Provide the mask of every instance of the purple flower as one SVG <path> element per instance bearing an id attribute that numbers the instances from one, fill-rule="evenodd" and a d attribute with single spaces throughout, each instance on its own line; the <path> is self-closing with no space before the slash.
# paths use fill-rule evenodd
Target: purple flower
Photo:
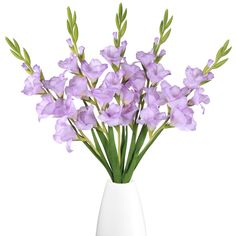
<path id="1" fill-rule="evenodd" d="M 84 77 L 79 77 L 75 76 L 69 81 L 69 85 L 70 86 L 66 87 L 66 94 L 70 97 L 74 97 L 82 99 L 90 96 L 90 93 L 88 89 L 87 83 L 87 79 Z"/>
<path id="2" fill-rule="evenodd" d="M 67 78 L 64 77 L 64 73 L 62 74 L 61 74 L 57 77 L 53 77 L 49 80 L 45 80 L 44 83 L 45 87 L 52 90 L 53 91 L 59 96 L 62 96 L 64 92 L 64 89 Z"/>
<path id="3" fill-rule="evenodd" d="M 166 56 L 166 50 L 162 49 L 159 54 L 158 57 L 160 58 L 164 56 L 165 54 Z"/>
<path id="4" fill-rule="evenodd" d="M 169 103 L 170 102 L 171 102 L 184 96 L 189 92 L 189 89 L 185 87 L 183 88 L 182 89 L 177 86 L 176 85 L 172 86 L 167 82 L 166 81 L 162 81 L 161 86 L 161 90 L 163 95 Z"/>
<path id="5" fill-rule="evenodd" d="M 209 68 L 214 62 L 214 60 L 210 59 L 209 59 L 207 64 Z"/>
<path id="6" fill-rule="evenodd" d="M 85 61 L 84 60 L 81 64 L 81 69 L 86 76 L 93 82 L 95 82 L 102 74 L 107 68 L 108 66 L 107 64 L 103 64 L 98 60 L 93 58 L 89 64 Z"/>
<path id="7" fill-rule="evenodd" d="M 140 94 L 130 89 L 125 85 L 123 85 L 121 89 L 120 96 L 121 99 L 123 104 L 126 105 L 127 105 L 133 102 L 137 102 L 138 101 L 140 96 L 138 95 Z"/>
<path id="8" fill-rule="evenodd" d="M 109 126 L 113 126 L 120 125 L 121 123 L 121 117 L 122 107 L 116 104 L 112 103 L 111 103 L 109 107 L 104 111 L 103 110 L 99 116 L 99 119 L 103 122 L 104 122 Z"/>
<path id="9" fill-rule="evenodd" d="M 140 70 L 134 74 L 129 80 L 127 83 L 127 85 L 132 86 L 132 87 L 134 90 L 139 92 L 144 88 L 146 79 L 145 80 L 145 75 L 143 71 L 141 70 Z"/>
<path id="10" fill-rule="evenodd" d="M 112 101 L 114 95 L 114 91 L 111 89 L 102 87 L 101 85 L 99 88 L 93 89 L 92 94 L 96 99 L 101 106 L 103 106 Z"/>
<path id="11" fill-rule="evenodd" d="M 27 65 L 25 63 L 21 63 L 23 64 L 21 65 L 24 70 L 28 70 L 29 69 Z"/>
<path id="12" fill-rule="evenodd" d="M 79 72 L 79 68 L 77 62 L 77 58 L 74 54 L 70 54 L 72 55 L 68 58 L 67 58 L 63 61 L 59 61 L 58 63 L 59 67 L 60 67 L 68 71 L 70 71 L 74 73 L 75 73 Z"/>
<path id="13" fill-rule="evenodd" d="M 89 106 L 85 107 L 86 106 L 82 107 L 77 111 L 77 113 L 76 126 L 81 130 L 89 130 L 96 126 L 97 121 L 96 120 L 93 110 L 93 106 Z"/>
<path id="14" fill-rule="evenodd" d="M 187 67 L 185 73 L 186 74 L 186 78 L 184 80 L 184 85 L 189 88 L 192 89 L 198 88 L 202 82 L 213 79 L 214 75 L 211 72 L 209 73 L 205 76 L 202 71 L 198 68 L 195 68 Z"/>
<path id="15" fill-rule="evenodd" d="M 133 64 L 129 65 L 131 64 L 127 64 L 127 62 L 124 63 L 123 64 L 122 62 L 121 67 L 124 72 L 124 76 L 126 81 L 133 77 L 136 73 L 140 71 L 140 68 L 137 66 Z"/>
<path id="16" fill-rule="evenodd" d="M 76 139 L 76 134 L 72 127 L 67 123 L 67 118 L 63 117 L 63 118 L 58 119 L 55 126 L 56 132 L 53 136 L 54 140 L 59 143 L 67 142 L 66 148 L 68 152 L 70 152 L 72 151 L 70 146 L 72 142 L 72 141 Z"/>
<path id="17" fill-rule="evenodd" d="M 152 83 L 157 83 L 164 79 L 167 76 L 171 74 L 169 70 L 165 70 L 163 66 L 160 64 L 152 63 L 148 65 L 147 70 L 147 75 L 148 77 Z"/>
<path id="18" fill-rule="evenodd" d="M 160 106 L 165 104 L 166 102 L 166 100 L 162 93 L 157 91 L 155 87 L 148 87 L 150 88 L 145 88 L 146 94 L 144 98 L 145 101 L 148 106 Z"/>
<path id="19" fill-rule="evenodd" d="M 30 95 L 32 95 L 44 93 L 42 81 L 41 83 L 40 78 L 41 71 L 39 66 L 37 65 L 36 65 L 33 67 L 34 73 L 28 77 L 25 81 L 25 85 L 23 90 L 21 91 L 26 95 L 32 96 Z"/>
<path id="20" fill-rule="evenodd" d="M 53 113 L 55 117 L 65 117 L 63 116 L 70 117 L 74 117 L 76 113 L 76 109 L 74 104 L 72 98 L 63 99 L 59 98 L 55 103 L 55 109 Z"/>
<path id="21" fill-rule="evenodd" d="M 113 37 L 116 41 L 118 38 L 118 33 L 117 32 L 113 32 Z"/>
<path id="22" fill-rule="evenodd" d="M 141 51 L 136 53 L 136 58 L 141 62 L 143 66 L 147 67 L 149 65 L 154 62 L 155 58 L 155 54 L 154 56 L 153 52 L 146 53 Z"/>
<path id="23" fill-rule="evenodd" d="M 43 118 L 45 118 L 49 116 L 49 115 L 53 115 L 55 107 L 55 103 L 51 95 L 47 94 L 46 94 L 42 96 L 42 101 L 36 105 L 36 110 L 38 114 L 38 117 L 39 121 Z"/>
<path id="24" fill-rule="evenodd" d="M 154 43 L 157 44 L 158 44 L 158 43 L 160 39 L 159 37 L 155 37 L 154 39 Z"/>
<path id="25" fill-rule="evenodd" d="M 71 38 L 68 38 L 66 41 L 69 47 L 73 47 L 73 44 Z"/>
<path id="26" fill-rule="evenodd" d="M 118 66 L 120 63 L 122 59 L 122 54 L 126 48 L 127 42 L 125 41 L 121 43 L 123 44 L 118 48 L 117 48 L 114 46 L 109 46 L 104 49 L 100 51 L 101 55 L 111 64 L 114 64 Z"/>
<path id="27" fill-rule="evenodd" d="M 134 119 L 134 117 L 138 109 L 136 105 L 133 103 L 128 104 L 130 105 L 124 106 L 122 107 L 121 118 L 121 125 L 128 125 L 132 123 Z"/>
<path id="28" fill-rule="evenodd" d="M 79 55 L 82 56 L 84 54 L 85 48 L 84 46 L 80 46 L 79 49 Z"/>
<path id="29" fill-rule="evenodd" d="M 182 130 L 195 130 L 196 128 L 196 123 L 193 118 L 193 115 L 194 113 L 192 109 L 188 107 L 188 102 L 186 97 L 182 97 L 173 101 L 170 103 L 171 109 L 170 119 L 172 124 L 176 127 Z"/>
<path id="30" fill-rule="evenodd" d="M 164 112 L 160 112 L 158 108 L 153 106 L 149 106 L 140 111 L 140 118 L 137 122 L 141 124 L 146 124 L 150 130 L 154 130 L 160 122 L 162 120 L 166 119 L 166 114 Z"/>
<path id="31" fill-rule="evenodd" d="M 210 102 L 209 96 L 207 95 L 205 95 L 203 94 L 204 90 L 203 88 L 197 88 L 194 92 L 194 94 L 192 98 L 191 98 L 189 102 L 190 102 L 191 105 L 198 105 L 202 103 L 207 104 Z"/>
<path id="32" fill-rule="evenodd" d="M 193 96 L 188 102 L 189 105 L 201 105 L 201 107 L 203 111 L 204 114 L 205 109 L 203 105 L 202 104 L 202 103 L 207 104 L 210 102 L 210 99 L 208 95 L 203 94 L 204 90 L 203 88 L 198 88 L 194 91 L 194 95 Z"/>
<path id="33" fill-rule="evenodd" d="M 121 87 L 122 87 L 121 80 L 120 76 L 117 73 L 113 72 L 109 72 L 106 76 L 103 82 L 102 87 L 105 88 L 112 90 L 115 93 L 119 94 Z"/>

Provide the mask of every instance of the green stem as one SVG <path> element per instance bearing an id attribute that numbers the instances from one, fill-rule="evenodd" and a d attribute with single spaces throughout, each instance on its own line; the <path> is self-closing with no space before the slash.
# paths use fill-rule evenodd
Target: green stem
<path id="1" fill-rule="evenodd" d="M 117 127 L 118 141 L 118 159 L 120 165 L 121 163 L 121 137 L 120 126 Z"/>
<path id="2" fill-rule="evenodd" d="M 136 155 L 135 156 L 132 161 L 129 168 L 126 172 L 123 178 L 123 182 L 126 183 L 128 183 L 131 179 L 134 171 L 144 155 L 156 139 L 161 133 L 165 128 L 165 126 L 169 120 L 169 116 L 154 134 L 152 137 L 146 145 L 141 152 Z"/>

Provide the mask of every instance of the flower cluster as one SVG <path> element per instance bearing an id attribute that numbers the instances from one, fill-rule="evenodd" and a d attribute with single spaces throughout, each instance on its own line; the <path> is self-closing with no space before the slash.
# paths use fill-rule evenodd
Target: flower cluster
<path id="1" fill-rule="evenodd" d="M 166 41 L 170 34 L 170 27 L 173 17 L 169 19 L 167 10 L 160 26 L 160 37 L 154 40 L 153 48 L 148 52 L 138 51 L 136 55 L 136 62 L 128 63 L 125 57 L 127 42 L 121 40 L 127 28 L 126 14 L 127 10 L 123 11 L 121 4 L 116 17 L 117 32 L 113 33 L 114 46 L 110 45 L 100 51 L 101 59 L 93 59 L 89 60 L 85 58 L 85 46 L 77 47 L 78 33 L 75 12 L 73 16 L 69 8 L 67 24 L 70 37 L 67 42 L 72 52 L 69 57 L 57 63 L 62 70 L 61 74 L 48 79 L 44 78 L 41 68 L 37 65 L 32 67 L 30 58 L 26 50 L 22 56 L 18 43 L 7 38 L 7 41 L 16 57 L 24 62 L 22 67 L 31 75 L 26 79 L 24 88 L 22 92 L 27 95 L 41 95 L 41 101 L 35 106 L 40 120 L 52 115 L 56 120 L 54 139 L 59 143 L 66 142 L 67 150 L 71 151 L 71 141 L 82 141 L 93 153 L 105 167 L 113 180 L 117 182 L 128 182 L 139 161 L 152 143 L 164 129 L 176 127 L 182 130 L 196 130 L 196 123 L 194 116 L 194 107 L 199 105 L 204 109 L 203 105 L 210 102 L 209 97 L 205 94 L 202 86 L 214 78 L 212 71 L 225 63 L 227 59 L 220 60 L 230 52 L 228 40 L 219 50 L 214 61 L 210 59 L 203 70 L 188 66 L 185 71 L 185 77 L 182 85 L 178 86 L 169 81 L 171 72 L 160 62 L 167 52 L 163 49 L 159 51 L 162 44 Z M 124 166 L 128 132 L 131 128 L 132 136 L 130 149 L 125 168 Z M 113 129 L 117 130 L 118 138 L 118 145 L 116 150 Z M 141 151 L 148 131 L 150 139 L 146 147 Z M 86 130 L 90 130 L 94 140 L 94 145 L 85 133 Z M 102 142 L 105 154 L 100 147 L 95 131 Z M 138 135 L 139 126 L 141 127 Z"/>
<path id="2" fill-rule="evenodd" d="M 68 119 L 73 119 L 78 130 L 89 130 L 93 128 L 99 127 L 101 123 L 108 126 L 129 126 L 135 123 L 145 125 L 152 131 L 156 129 L 160 122 L 168 118 L 170 120 L 170 124 L 182 130 L 195 130 L 196 124 L 194 117 L 193 105 L 200 105 L 209 103 L 209 97 L 203 93 L 204 89 L 200 86 L 204 82 L 212 80 L 214 76 L 211 72 L 204 74 L 202 70 L 195 68 L 187 67 L 182 87 L 171 85 L 166 81 L 171 72 L 165 69 L 162 64 L 155 62 L 155 54 L 151 51 L 147 53 L 140 51 L 136 53 L 137 62 L 128 64 L 123 56 L 127 44 L 124 40 L 119 48 L 111 45 L 100 51 L 108 64 L 104 63 L 97 59 L 93 59 L 88 63 L 85 59 L 80 62 L 74 54 L 57 64 L 64 70 L 59 76 L 53 76 L 50 80 L 40 79 L 40 69 L 37 65 L 33 67 L 34 73 L 26 79 L 23 93 L 27 95 L 41 94 L 42 100 L 36 107 L 40 119 L 47 117 L 51 115 L 57 118 L 55 140 L 60 142 L 65 141 L 69 143 L 77 138 L 74 131 L 70 126 Z M 111 65 L 116 65 L 118 68 L 114 71 Z M 166 107 L 165 112 L 161 107 Z"/>

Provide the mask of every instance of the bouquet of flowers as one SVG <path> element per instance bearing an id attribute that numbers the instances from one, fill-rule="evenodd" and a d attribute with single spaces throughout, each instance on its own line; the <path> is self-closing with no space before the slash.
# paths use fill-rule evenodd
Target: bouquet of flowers
<path id="1" fill-rule="evenodd" d="M 70 8 L 67 9 L 67 27 L 70 37 L 67 41 L 71 53 L 69 57 L 64 60 L 59 61 L 58 65 L 62 69 L 62 73 L 49 79 L 45 78 L 42 69 L 37 65 L 32 66 L 30 57 L 26 49 L 20 47 L 17 41 L 6 38 L 12 54 L 23 62 L 22 66 L 29 75 L 25 81 L 25 85 L 22 92 L 26 95 L 37 95 L 41 97 L 41 102 L 36 105 L 39 120 L 51 116 L 56 118 L 54 140 L 59 143 L 66 143 L 67 150 L 71 152 L 71 143 L 79 141 L 83 143 L 100 162 L 104 166 L 113 182 L 118 183 L 128 183 L 131 179 L 135 169 L 149 148 L 164 130 L 176 127 L 181 130 L 196 130 L 196 123 L 194 116 L 194 106 L 200 105 L 204 111 L 203 105 L 210 102 L 208 95 L 204 94 L 203 85 L 213 80 L 214 76 L 212 71 L 222 66 L 229 59 L 225 58 L 231 49 L 227 40 L 219 50 L 214 59 L 210 59 L 203 69 L 187 67 L 185 71 L 185 77 L 181 86 L 171 84 L 166 80 L 172 73 L 160 63 L 166 52 L 162 47 L 170 36 L 173 17 L 169 17 L 168 10 L 165 11 L 164 16 L 159 28 L 159 37 L 155 38 L 150 52 L 138 51 L 136 55 L 137 61 L 130 63 L 125 56 L 127 42 L 122 40 L 127 28 L 127 11 L 120 3 L 115 19 L 117 31 L 113 33 L 113 44 L 100 51 L 101 56 L 105 59 L 106 63 L 96 59 L 85 59 L 85 48 L 78 45 L 79 32 L 77 24 L 76 12 L 71 12 Z"/>

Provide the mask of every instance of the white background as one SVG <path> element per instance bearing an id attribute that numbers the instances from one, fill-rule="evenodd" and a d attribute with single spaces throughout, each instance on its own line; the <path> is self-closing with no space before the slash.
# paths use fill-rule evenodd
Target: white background
<path id="1" fill-rule="evenodd" d="M 80 35 L 79 44 L 86 46 L 86 55 L 88 59 L 100 57 L 99 50 L 112 43 L 112 33 L 115 29 L 114 17 L 119 2 L 110 0 L 90 1 L 75 0 L 57 1 L 8 0 L 0 3 L 0 79 L 1 83 L 0 104 L 0 236 L 91 236 L 95 234 L 97 216 L 104 187 L 108 177 L 102 167 L 82 144 L 77 144 L 72 154 L 67 153 L 64 146 L 54 142 L 52 138 L 54 131 L 54 120 L 50 119 L 38 123 L 34 105 L 40 100 L 35 97 L 27 97 L 20 93 L 26 76 L 16 59 L 11 56 L 3 36 L 15 37 L 30 53 L 33 63 L 39 63 L 48 78 L 60 72 L 56 62 L 69 56 L 69 51 L 65 42 L 68 36 L 65 24 L 66 18 L 66 7 L 69 5 L 77 11 Z M 196 109 L 198 124 L 197 132 L 183 132 L 176 130 L 169 130 L 164 133 L 146 155 L 134 175 L 142 199 L 148 232 L 148 236 L 225 236 L 236 236 L 236 162 L 235 139 L 236 131 L 235 122 L 236 78 L 235 74 L 236 22 L 234 0 L 214 1 L 199 0 L 197 1 L 177 0 L 149 1 L 123 1 L 124 5 L 128 8 L 128 30 L 126 36 L 128 43 L 127 55 L 129 63 L 135 59 L 135 51 L 140 50 L 148 51 L 152 46 L 153 38 L 158 35 L 158 28 L 165 8 L 169 8 L 170 12 L 174 14 L 173 31 L 170 38 L 164 47 L 167 51 L 167 55 L 163 61 L 164 66 L 172 71 L 171 83 L 181 83 L 187 65 L 203 67 L 209 58 L 213 57 L 223 42 L 229 38 L 234 48 L 231 53 L 229 62 L 215 73 L 216 79 L 206 86 L 206 92 L 210 95 L 211 103 L 207 106 L 205 115 L 201 115 L 201 109 Z"/>

